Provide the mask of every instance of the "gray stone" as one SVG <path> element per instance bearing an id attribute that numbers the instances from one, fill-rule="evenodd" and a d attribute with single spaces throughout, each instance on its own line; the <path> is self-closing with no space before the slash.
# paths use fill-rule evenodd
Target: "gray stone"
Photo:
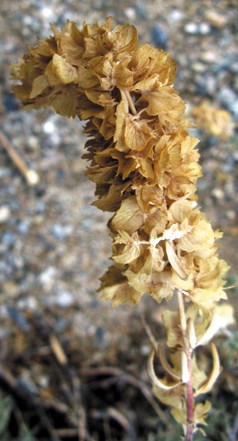
<path id="1" fill-rule="evenodd" d="M 55 302 L 58 306 L 65 308 L 70 306 L 74 303 L 75 297 L 73 293 L 65 289 L 59 289 Z"/>
<path id="2" fill-rule="evenodd" d="M 217 88 L 217 83 L 216 79 L 213 75 L 206 73 L 204 74 L 206 75 L 199 76 L 199 78 L 197 80 L 197 89 L 199 94 L 204 95 L 214 96 L 215 93 Z"/>
<path id="3" fill-rule="evenodd" d="M 184 15 L 184 14 L 182 10 L 177 9 L 173 9 L 169 14 L 168 16 L 169 20 L 169 22 L 173 24 L 174 23 L 179 23 L 182 19 L 183 21 Z"/>
<path id="4" fill-rule="evenodd" d="M 2 244 L 3 244 L 8 248 L 9 248 L 15 244 L 16 239 L 16 235 L 10 231 L 5 231 L 2 236 Z"/>
<path id="5" fill-rule="evenodd" d="M 237 107 L 238 105 L 238 97 L 236 93 L 230 88 L 228 86 L 224 86 L 218 93 L 218 99 L 222 105 L 232 112 L 235 113 L 238 111 Z"/>
<path id="6" fill-rule="evenodd" d="M 70 234 L 71 235 L 73 230 L 72 226 L 68 225 L 54 224 L 51 228 L 51 232 L 54 236 L 55 238 L 59 240 L 63 240 L 67 238 Z"/>
<path id="7" fill-rule="evenodd" d="M 23 219 L 18 223 L 17 228 L 18 232 L 23 235 L 27 235 L 29 231 L 30 223 L 31 222 L 25 219 L 23 221 Z"/>
<path id="8" fill-rule="evenodd" d="M 211 27 L 208 23 L 204 22 L 200 23 L 188 22 L 184 27 L 184 31 L 188 34 L 194 35 L 198 35 L 205 36 L 210 34 L 211 32 Z"/>
<path id="9" fill-rule="evenodd" d="M 157 24 L 153 26 L 151 32 L 151 37 L 153 45 L 154 45 L 159 48 L 161 48 L 165 50 L 167 47 L 168 39 L 167 34 L 164 29 L 163 29 Z"/>

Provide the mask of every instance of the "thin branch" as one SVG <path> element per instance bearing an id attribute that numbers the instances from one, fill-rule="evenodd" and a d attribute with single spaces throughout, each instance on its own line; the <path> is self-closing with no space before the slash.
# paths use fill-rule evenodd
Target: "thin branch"
<path id="1" fill-rule="evenodd" d="M 130 109 L 133 115 L 137 115 L 137 112 L 133 101 L 129 91 L 126 90 L 125 93 L 125 95 L 127 99 L 129 106 Z"/>
<path id="2" fill-rule="evenodd" d="M 52 334 L 51 336 L 50 334 L 49 340 L 50 346 L 59 364 L 63 365 L 67 365 L 68 362 L 67 357 L 62 347 L 62 346 L 56 336 Z"/>
<path id="3" fill-rule="evenodd" d="M 124 414 L 117 409 L 112 407 L 109 407 L 104 411 L 95 410 L 91 412 L 92 417 L 96 419 L 105 419 L 105 417 L 108 417 L 116 421 L 123 429 L 128 436 L 131 441 L 136 441 L 136 436 L 134 428 L 130 421 L 127 418 Z"/>
<path id="4" fill-rule="evenodd" d="M 186 401 L 187 419 L 187 423 L 185 441 L 193 441 L 193 423 L 194 401 L 193 390 L 192 367 L 192 349 L 190 348 L 189 339 L 187 331 L 187 327 L 186 316 L 183 297 L 181 291 L 177 290 L 180 319 L 181 330 L 183 338 L 184 350 L 185 358 L 187 366 L 186 365 L 186 370 L 188 378 L 186 382 Z M 183 365 L 182 368 L 183 371 Z"/>
<path id="5" fill-rule="evenodd" d="M 80 369 L 80 376 L 87 376 L 110 375 L 115 378 L 115 382 L 125 382 L 140 390 L 140 391 L 152 407 L 157 415 L 160 417 L 161 421 L 166 425 L 168 424 L 167 418 L 154 398 L 151 389 L 144 383 L 132 375 L 127 373 L 119 368 L 102 366 L 101 367 L 91 368 L 84 368 Z M 103 381 L 104 386 L 109 384 L 114 379 L 108 379 L 100 381 L 101 386 Z M 98 385 L 99 380 L 97 380 Z"/>
<path id="6" fill-rule="evenodd" d="M 143 311 L 140 311 L 140 316 L 142 324 L 148 337 L 155 352 L 158 353 L 159 349 L 159 346 L 150 328 L 145 319 L 145 316 Z"/>
<path id="7" fill-rule="evenodd" d="M 50 441 L 60 441 L 60 439 L 55 431 L 54 427 L 53 427 L 49 418 L 48 417 L 47 413 L 41 403 L 40 400 L 18 384 L 18 382 L 14 376 L 6 368 L 2 367 L 0 369 L 0 381 L 9 388 L 9 389 L 15 397 L 18 397 L 26 402 L 28 406 L 30 406 L 35 411 L 39 418 L 43 427 L 47 430 L 50 436 Z"/>
<path id="8" fill-rule="evenodd" d="M 130 110 L 133 115 L 137 115 L 137 111 L 136 109 L 133 101 L 129 91 L 120 89 L 122 90 L 120 90 L 123 100 L 127 103 L 128 108 L 124 110 L 126 110 L 127 113 L 128 111 L 129 108 Z"/>
<path id="9" fill-rule="evenodd" d="M 36 172 L 36 171 L 29 169 L 24 161 L 10 143 L 1 130 L 0 133 L 0 141 L 2 145 L 15 165 L 22 174 L 26 180 L 29 185 L 34 185 L 38 184 L 39 180 L 39 176 Z"/>

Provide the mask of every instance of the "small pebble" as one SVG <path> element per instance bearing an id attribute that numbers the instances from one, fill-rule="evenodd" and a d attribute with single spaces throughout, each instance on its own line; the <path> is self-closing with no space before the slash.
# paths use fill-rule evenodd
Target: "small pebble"
<path id="1" fill-rule="evenodd" d="M 233 156 L 235 161 L 238 162 L 238 151 L 236 151 L 236 153 L 235 151 Z"/>
<path id="2" fill-rule="evenodd" d="M 56 147 L 60 145 L 62 141 L 62 137 L 59 132 L 55 131 L 52 134 L 51 132 L 50 140 L 50 144 Z"/>
<path id="3" fill-rule="evenodd" d="M 9 231 L 5 231 L 2 236 L 2 244 L 9 248 L 13 246 L 16 240 L 16 235 Z"/>
<path id="4" fill-rule="evenodd" d="M 20 106 L 20 104 L 18 100 L 17 100 L 15 95 L 10 93 L 7 93 L 3 98 L 3 103 L 6 112 L 14 112 L 19 110 Z"/>
<path id="5" fill-rule="evenodd" d="M 0 169 L 0 179 L 5 178 L 3 177 L 9 176 L 11 172 L 10 173 L 10 168 L 2 167 Z"/>
<path id="6" fill-rule="evenodd" d="M 35 311 L 37 309 L 38 305 L 37 301 L 35 297 L 27 297 L 20 299 L 18 303 L 18 307 L 21 309 L 27 309 L 33 311 Z"/>
<path id="7" fill-rule="evenodd" d="M 10 210 L 8 206 L 1 206 L 0 209 L 0 225 L 1 223 L 5 223 L 9 220 L 10 214 Z"/>
<path id="8" fill-rule="evenodd" d="M 19 310 L 15 307 L 8 307 L 7 310 L 9 316 L 14 323 L 21 329 L 25 332 L 29 331 L 29 324 L 25 318 Z"/>
<path id="9" fill-rule="evenodd" d="M 40 387 L 41 388 L 46 388 L 50 386 L 50 380 L 48 376 L 44 375 L 41 374 L 41 375 L 37 377 L 37 383 Z"/>
<path id="10" fill-rule="evenodd" d="M 234 62 L 230 63 L 230 68 L 231 72 L 238 74 L 238 62 Z"/>
<path id="11" fill-rule="evenodd" d="M 19 295 L 19 285 L 12 281 L 6 281 L 8 282 L 4 283 L 2 291 L 9 297 L 17 297 L 15 296 Z"/>
<path id="12" fill-rule="evenodd" d="M 18 379 L 18 385 L 22 388 L 31 396 L 35 394 L 37 394 L 38 391 L 37 388 L 30 375 L 30 371 L 24 369 L 21 373 L 20 377 Z"/>
<path id="13" fill-rule="evenodd" d="M 55 126 L 53 122 L 49 120 L 47 120 L 43 125 L 43 131 L 47 134 L 52 134 L 55 130 Z"/>
<path id="14" fill-rule="evenodd" d="M 125 12 L 124 10 L 126 16 L 128 19 L 133 21 L 136 17 L 136 13 L 135 9 L 131 7 L 129 7 L 125 8 Z"/>
<path id="15" fill-rule="evenodd" d="M 214 196 L 216 199 L 220 200 L 224 199 L 224 193 L 220 188 L 217 188 L 213 189 L 211 193 L 213 197 Z"/>
<path id="16" fill-rule="evenodd" d="M 172 24 L 180 22 L 184 17 L 184 15 L 183 11 L 182 11 L 178 9 L 174 9 L 169 13 L 168 17 L 169 19 L 169 23 L 173 23 Z"/>
<path id="17" fill-rule="evenodd" d="M 43 7 L 40 12 L 42 16 L 45 20 L 51 20 L 55 17 L 55 13 L 52 8 L 45 6 L 47 7 Z"/>
<path id="18" fill-rule="evenodd" d="M 218 61 L 217 57 L 217 53 L 214 51 L 204 51 L 206 52 L 202 52 L 200 56 L 200 60 L 204 62 L 209 64 L 213 63 L 217 63 Z"/>
<path id="19" fill-rule="evenodd" d="M 35 216 L 39 215 L 44 214 L 46 209 L 46 205 L 44 201 L 38 201 L 36 204 L 34 212 L 34 215 L 37 215 Z"/>
<path id="20" fill-rule="evenodd" d="M 29 136 L 27 140 L 28 147 L 30 147 L 34 152 L 34 150 L 38 150 L 39 148 L 39 139 L 35 136 Z"/>
<path id="21" fill-rule="evenodd" d="M 24 236 L 28 234 L 30 225 L 30 221 L 26 219 L 23 219 L 18 223 L 17 228 L 18 232 L 22 235 Z"/>
<path id="22" fill-rule="evenodd" d="M 52 287 L 55 282 L 56 277 L 58 273 L 58 270 L 54 267 L 50 267 L 50 266 L 40 273 L 38 280 L 42 286 L 46 289 Z"/>
<path id="23" fill-rule="evenodd" d="M 138 17 L 139 17 L 145 20 L 148 18 L 147 8 L 146 7 L 146 3 L 142 1 L 136 4 L 136 10 Z"/>
<path id="24" fill-rule="evenodd" d="M 152 29 L 151 32 L 151 38 L 153 43 L 156 47 L 161 48 L 165 50 L 167 47 L 168 39 L 167 34 L 159 25 L 155 25 Z"/>
<path id="25" fill-rule="evenodd" d="M 205 72 L 207 68 L 204 64 L 197 62 L 195 63 L 193 63 L 191 67 L 192 67 L 192 70 L 196 72 L 201 73 Z"/>
<path id="26" fill-rule="evenodd" d="M 23 17 L 23 23 L 25 26 L 29 26 L 32 24 L 32 20 L 33 21 L 31 16 L 30 15 L 26 15 L 26 13 Z"/>
<path id="27" fill-rule="evenodd" d="M 211 32 L 211 28 L 209 24 L 204 22 L 200 24 L 199 29 L 199 33 L 202 35 L 209 35 Z"/>
<path id="28" fill-rule="evenodd" d="M 217 137 L 215 136 L 209 135 L 208 137 L 207 135 L 207 139 L 206 141 L 207 147 L 215 147 L 217 144 Z"/>
<path id="29" fill-rule="evenodd" d="M 208 10 L 207 12 L 206 10 L 205 16 L 206 20 L 213 26 L 216 28 L 220 29 L 222 28 L 227 24 L 228 20 L 223 14 L 221 14 L 214 10 Z"/>
<path id="30" fill-rule="evenodd" d="M 55 300 L 55 303 L 60 307 L 64 308 L 69 307 L 74 303 L 75 297 L 73 293 L 67 290 L 59 290 L 59 291 Z"/>
<path id="31" fill-rule="evenodd" d="M 212 75 L 205 73 L 205 75 L 200 75 L 196 82 L 196 83 L 198 94 L 205 96 L 205 95 L 214 96 L 214 94 L 216 91 L 217 87 L 217 83 L 216 78 Z"/>
<path id="32" fill-rule="evenodd" d="M 196 35 L 197 35 L 199 31 L 198 32 L 199 27 L 198 29 L 198 24 L 191 22 L 189 23 L 187 23 L 184 28 L 184 31 L 189 34 Z"/>
<path id="33" fill-rule="evenodd" d="M 149 345 L 142 345 L 140 348 L 140 352 L 142 355 L 147 357 L 150 353 L 151 349 Z"/>
<path id="34" fill-rule="evenodd" d="M 230 220 L 234 220 L 236 217 L 236 212 L 233 210 L 230 210 L 226 211 L 226 217 Z"/>
<path id="35" fill-rule="evenodd" d="M 187 33 L 193 35 L 200 35 L 205 36 L 210 34 L 211 32 L 211 28 L 209 24 L 204 22 L 202 23 L 198 23 L 190 22 L 185 25 L 184 30 Z"/>
<path id="36" fill-rule="evenodd" d="M 230 106 L 230 110 L 232 114 L 233 113 L 235 117 L 238 117 L 238 99 Z"/>
<path id="37" fill-rule="evenodd" d="M 104 341 L 105 333 L 105 329 L 102 327 L 100 326 L 96 328 L 95 336 L 100 343 L 102 344 Z"/>
<path id="38" fill-rule="evenodd" d="M 234 169 L 234 165 L 233 163 L 231 164 L 225 162 L 225 164 L 224 162 L 221 166 L 221 170 L 225 173 L 228 174 L 233 173 Z"/>
<path id="39" fill-rule="evenodd" d="M 60 241 L 65 239 L 70 235 L 72 234 L 73 228 L 72 226 L 68 225 L 54 224 L 51 229 L 51 233 L 55 236 L 54 237 Z"/>
<path id="40" fill-rule="evenodd" d="M 221 103 L 223 105 L 229 109 L 227 110 L 234 111 L 235 109 L 236 104 L 238 101 L 238 97 L 234 91 L 230 88 L 226 86 L 222 88 L 221 89 L 218 94 L 218 99 Z"/>

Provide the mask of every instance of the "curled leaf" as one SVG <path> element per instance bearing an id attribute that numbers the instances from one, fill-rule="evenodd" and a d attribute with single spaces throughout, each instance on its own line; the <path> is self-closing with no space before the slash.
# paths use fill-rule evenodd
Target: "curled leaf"
<path id="1" fill-rule="evenodd" d="M 161 347 L 158 348 L 158 353 L 160 360 L 161 364 L 167 373 L 177 380 L 179 380 L 181 379 L 179 375 L 176 372 L 171 366 L 168 362 L 165 356 L 165 353 L 163 348 Z"/>
<path id="2" fill-rule="evenodd" d="M 148 372 L 153 384 L 154 385 L 163 390 L 170 390 L 175 388 L 179 386 L 179 385 L 183 383 L 181 381 L 175 382 L 171 382 L 171 383 L 166 379 L 163 381 L 156 376 L 154 369 L 154 357 L 155 353 L 153 350 L 149 358 L 148 367 Z"/>
<path id="3" fill-rule="evenodd" d="M 218 377 L 221 371 L 218 353 L 216 347 L 212 342 L 211 345 L 211 349 L 213 360 L 213 367 L 211 372 L 207 379 L 205 381 L 197 390 L 195 394 L 195 396 L 197 396 L 201 394 L 209 392 L 212 388 Z"/>
<path id="4" fill-rule="evenodd" d="M 174 248 L 171 241 L 166 241 L 166 250 L 169 262 L 175 271 L 182 279 L 186 279 L 188 274 L 187 273 L 176 254 Z"/>
<path id="5" fill-rule="evenodd" d="M 235 321 L 234 316 L 234 310 L 232 306 L 230 305 L 223 304 L 223 305 L 218 306 L 214 309 L 210 323 L 204 333 L 198 341 L 197 345 L 202 345 L 207 344 L 220 329 L 223 329 L 230 325 L 234 324 Z"/>

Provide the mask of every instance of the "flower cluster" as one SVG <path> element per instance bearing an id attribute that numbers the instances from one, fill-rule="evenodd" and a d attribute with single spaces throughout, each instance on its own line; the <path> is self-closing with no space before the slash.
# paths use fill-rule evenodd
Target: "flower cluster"
<path id="1" fill-rule="evenodd" d="M 90 162 L 87 172 L 89 179 L 95 182 L 97 199 L 94 203 L 98 208 L 114 213 L 108 224 L 112 236 L 113 263 L 101 280 L 101 296 L 115 305 L 124 303 L 137 304 L 144 293 L 148 293 L 158 302 L 170 299 L 177 290 L 190 305 L 185 315 L 185 330 L 190 330 L 185 340 L 178 340 L 181 333 L 181 311 L 168 313 L 164 320 L 168 331 L 168 347 L 173 350 L 171 364 L 160 356 L 170 377 L 175 380 L 171 388 L 168 381 L 160 382 L 154 372 L 152 359 L 150 366 L 151 377 L 157 389 L 162 385 L 162 395 L 157 391 L 157 395 L 168 404 L 177 396 L 180 404 L 179 411 L 183 411 L 184 401 L 179 398 L 186 383 L 183 360 L 178 366 L 178 360 L 192 350 L 191 335 L 201 341 L 211 326 L 216 303 L 225 297 L 223 277 L 228 268 L 226 263 L 217 256 L 216 240 L 222 235 L 215 231 L 197 205 L 196 183 L 201 174 L 196 147 L 199 140 L 188 135 L 189 122 L 185 115 L 185 104 L 173 87 L 176 67 L 173 60 L 162 50 L 156 49 L 147 44 L 139 46 L 136 28 L 130 25 L 118 25 L 112 31 L 112 19 L 108 18 L 104 24 L 84 25 L 81 31 L 70 20 L 60 32 L 52 26 L 54 36 L 40 42 L 37 47 L 31 48 L 18 65 L 13 66 L 13 76 L 22 83 L 13 88 L 26 108 L 51 107 L 59 114 L 86 120 L 85 131 L 88 136 L 85 156 Z M 194 379 L 197 385 L 206 384 L 205 374 L 198 374 L 198 368 L 193 360 Z M 217 374 L 217 353 L 213 346 L 212 351 L 216 366 L 213 381 Z M 198 408 L 197 413 L 204 414 L 206 409 Z M 203 389 L 209 390 L 211 383 Z M 177 391 L 171 395 L 171 389 Z"/>
<path id="2" fill-rule="evenodd" d="M 14 76 L 23 83 L 13 88 L 26 108 L 51 107 L 60 114 L 88 121 L 84 131 L 91 137 L 86 144 L 88 152 L 85 156 L 92 162 L 88 170 L 88 177 L 96 183 L 96 194 L 99 198 L 94 204 L 103 210 L 116 212 L 109 224 L 113 239 L 113 258 L 115 262 L 102 279 L 103 298 L 112 300 L 114 304 L 126 303 L 137 303 L 143 293 L 147 292 L 159 302 L 172 296 L 175 287 L 190 293 L 192 301 L 200 305 L 209 306 L 221 298 L 225 298 L 222 277 L 228 268 L 224 261 L 218 259 L 215 242 L 220 234 L 213 231 L 208 221 L 196 206 L 196 182 L 201 173 L 198 161 L 199 155 L 195 148 L 198 140 L 190 136 L 185 129 L 190 125 L 185 115 L 185 104 L 173 87 L 175 72 L 175 64 L 167 54 L 146 44 L 138 47 L 136 28 L 130 25 L 120 25 L 111 30 L 112 21 L 109 17 L 103 25 L 85 25 L 81 31 L 70 20 L 60 32 L 53 27 L 54 36 L 44 41 L 40 41 L 37 47 L 30 50 L 14 69 Z"/>

